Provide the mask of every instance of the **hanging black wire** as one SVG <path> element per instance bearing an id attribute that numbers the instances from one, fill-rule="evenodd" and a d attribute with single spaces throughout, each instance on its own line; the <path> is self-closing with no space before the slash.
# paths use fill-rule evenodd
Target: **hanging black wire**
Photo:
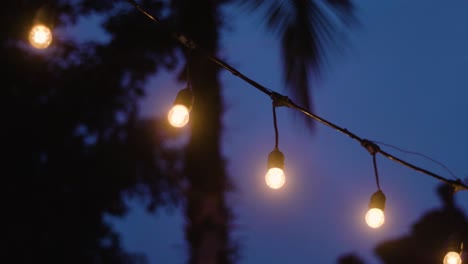
<path id="1" fill-rule="evenodd" d="M 132 0 L 126 0 L 132 5 L 139 11 L 150 19 L 157 23 L 160 23 L 160 20 L 153 16 L 149 13 L 143 8 L 134 1 Z"/>
<path id="2" fill-rule="evenodd" d="M 278 148 L 279 142 L 279 135 L 277 122 L 276 107 L 274 102 L 273 101 L 272 106 L 273 119 L 275 134 L 275 150 L 279 149 Z"/>
<path id="3" fill-rule="evenodd" d="M 289 98 L 263 86 L 255 81 L 246 76 L 222 60 L 210 54 L 204 54 L 207 58 L 230 72 L 239 78 L 248 83 L 253 87 L 272 98 L 278 105 L 290 107 L 323 124 L 340 132 L 357 141 L 362 145 L 368 141 L 368 140 L 361 138 L 355 134 L 317 115 L 312 113 L 295 103 Z M 391 160 L 419 172 L 443 182 L 454 187 L 456 191 L 463 190 L 468 190 L 468 186 L 459 179 L 455 180 L 451 180 L 443 177 L 437 174 L 419 167 L 397 157 L 384 151 L 379 148 L 377 152 Z M 185 35 L 175 31 L 173 35 L 181 45 L 193 51 L 197 49 L 196 43 Z M 133 0 L 126 0 L 144 15 L 154 22 L 160 23 L 159 19 L 153 16 L 146 11 Z M 198 50 L 196 51 L 200 52 L 202 51 Z"/>
<path id="4" fill-rule="evenodd" d="M 374 171 L 376 182 L 377 187 L 380 192 L 381 189 L 379 179 L 378 169 L 377 167 L 376 160 L 376 156 L 374 153 L 372 156 L 373 161 Z"/>
<path id="5" fill-rule="evenodd" d="M 186 74 L 187 88 L 190 90 L 192 90 L 191 79 L 190 71 L 191 53 L 192 52 L 191 50 L 187 50 L 186 63 Z"/>
<path id="6" fill-rule="evenodd" d="M 441 167 L 448 173 L 452 176 L 450 177 L 455 180 L 459 178 L 446 166 L 446 165 L 441 162 L 426 155 L 415 151 L 403 149 L 396 146 L 379 141 L 372 140 L 373 143 L 389 147 L 390 148 L 392 148 L 400 152 L 407 154 L 418 156 L 437 164 Z"/>

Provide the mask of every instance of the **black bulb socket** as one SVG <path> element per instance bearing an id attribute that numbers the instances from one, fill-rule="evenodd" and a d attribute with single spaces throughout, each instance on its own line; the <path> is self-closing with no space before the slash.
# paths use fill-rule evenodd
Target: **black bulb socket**
<path id="1" fill-rule="evenodd" d="M 284 156 L 282 152 L 278 149 L 274 149 L 269 155 L 268 157 L 268 161 L 267 165 L 268 169 L 275 168 L 285 169 L 284 168 Z"/>
<path id="2" fill-rule="evenodd" d="M 177 95 L 175 100 L 174 101 L 174 105 L 181 104 L 179 105 L 184 105 L 190 111 L 192 107 L 193 103 L 193 94 L 191 90 L 192 89 L 186 88 L 181 90 L 180 90 Z"/>
<path id="3" fill-rule="evenodd" d="M 42 24 L 48 27 L 52 30 L 55 26 L 58 19 L 57 18 L 57 14 L 48 4 L 44 4 L 46 5 L 42 5 L 39 9 L 37 9 L 34 15 L 34 17 L 32 21 L 32 25 Z"/>
<path id="4" fill-rule="evenodd" d="M 449 238 L 446 244 L 447 250 L 448 251 L 453 251 L 461 254 L 463 250 L 463 241 L 461 235 L 457 233 L 453 233 Z"/>
<path id="5" fill-rule="evenodd" d="M 382 210 L 383 212 L 385 208 L 386 198 L 384 194 L 381 190 L 376 191 L 371 197 L 369 205 L 369 209 L 376 208 Z"/>

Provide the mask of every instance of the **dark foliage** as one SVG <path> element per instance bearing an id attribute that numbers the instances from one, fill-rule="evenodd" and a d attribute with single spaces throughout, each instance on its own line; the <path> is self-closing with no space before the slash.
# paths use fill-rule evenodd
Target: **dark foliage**
<path id="1" fill-rule="evenodd" d="M 357 257 L 352 254 L 348 254 L 350 255 L 345 255 L 339 258 L 338 263 L 339 264 L 364 264 L 364 262 Z"/>
<path id="2" fill-rule="evenodd" d="M 442 208 L 430 211 L 421 217 L 413 226 L 410 234 L 400 238 L 382 242 L 376 247 L 375 252 L 382 262 L 386 264 L 415 263 L 413 264 L 439 264 L 443 263 L 444 256 L 449 250 L 451 245 L 460 246 L 460 242 L 468 243 L 468 219 L 463 211 L 456 206 L 452 192 L 452 188 L 446 185 L 441 185 L 438 189 L 439 196 L 443 204 Z M 355 258 L 355 256 L 349 255 L 340 259 L 341 260 Z M 353 262 L 339 262 L 342 263 L 355 263 Z"/>
<path id="3" fill-rule="evenodd" d="M 112 1 L 4 1 L 0 13 L 0 55 L 2 63 L 2 85 L 0 90 L 2 130 L 3 211 L 2 240 L 5 244 L 2 250 L 2 262 L 9 263 L 139 263 L 144 261 L 143 257 L 129 254 L 122 250 L 118 236 L 104 219 L 106 215 L 121 216 L 126 212 L 125 197 L 132 194 L 142 197 L 150 209 L 176 202 L 177 182 L 171 174 L 177 153 L 161 146 L 166 131 L 160 120 L 139 120 L 137 103 L 143 94 L 142 86 L 147 76 L 162 67 L 171 67 L 175 64 L 171 43 L 147 35 L 149 24 L 138 22 L 137 14 L 115 11 L 106 24 L 106 28 L 113 36 L 109 44 L 86 43 L 79 45 L 69 40 L 56 38 L 52 47 L 44 51 L 33 50 L 26 43 L 28 31 L 34 21 L 44 17 L 56 27 L 72 22 L 83 12 L 94 12 L 106 10 L 106 14 L 112 14 Z M 153 6 L 156 11 L 162 6 L 157 3 Z M 131 30 L 137 25 L 143 30 Z"/>
<path id="4" fill-rule="evenodd" d="M 105 221 L 105 215 L 122 216 L 126 211 L 124 195 L 137 195 L 144 198 L 149 209 L 175 202 L 178 198 L 179 168 L 174 165 L 180 156 L 178 152 L 163 147 L 167 131 L 161 120 L 139 120 L 138 115 L 138 99 L 144 95 L 143 86 L 147 78 L 162 68 L 174 69 L 179 58 L 175 43 L 169 36 L 173 29 L 185 32 L 210 54 L 216 55 L 223 26 L 221 8 L 228 0 L 207 0 L 139 1 L 143 6 L 162 19 L 162 25 L 155 26 L 124 1 L 59 0 L 37 1 L 4 1 L 0 14 L 0 56 L 2 60 L 2 86 L 1 90 L 2 122 L 4 189 L 4 210 L 7 222 L 2 233 L 6 253 L 3 257 L 13 263 L 132 263 L 143 262 L 144 258 L 126 253 L 121 249 L 118 236 Z M 232 189 L 221 153 L 222 121 L 223 107 L 218 67 L 197 54 L 191 54 L 189 60 L 196 105 L 191 114 L 191 136 L 184 155 L 183 181 L 187 215 L 186 236 L 189 245 L 190 263 L 232 263 L 238 250 L 230 237 L 232 217 L 225 194 Z M 282 36 L 286 82 L 302 104 L 309 107 L 308 74 L 310 69 L 317 70 L 322 57 L 323 46 L 332 30 L 330 21 L 314 1 L 292 1 L 292 8 L 277 9 L 277 14 L 269 19 L 271 26 L 277 26 Z M 55 38 L 53 46 L 45 51 L 33 51 L 25 42 L 29 30 L 33 23 L 40 21 L 56 28 L 74 24 L 80 16 L 96 12 L 105 18 L 104 28 L 111 38 L 109 43 L 78 43 L 62 38 Z M 349 1 L 329 1 L 323 3 L 341 19 L 346 20 L 353 8 Z M 274 21 L 282 21 L 280 17 L 293 19 L 282 27 Z M 268 8 L 268 2 L 259 1 L 258 5 Z"/>
<path id="5" fill-rule="evenodd" d="M 325 63 L 330 48 L 343 48 L 343 39 L 342 28 L 356 24 L 356 19 L 354 15 L 354 4 L 349 0 L 331 0 L 325 1 L 303 0 L 239 0 L 249 10 L 263 13 L 265 18 L 265 26 L 279 37 L 281 45 L 281 52 L 283 63 L 283 76 L 285 87 L 292 92 L 293 99 L 306 109 L 313 110 L 313 104 L 311 99 L 312 89 L 317 88 L 311 85 L 314 77 L 320 76 L 320 72 Z M 306 118 L 307 124 L 311 125 L 310 119 Z"/>
<path id="6" fill-rule="evenodd" d="M 431 211 L 427 213 L 412 227 L 411 234 L 405 237 L 385 242 L 377 246 L 376 251 L 377 255 L 382 259 L 383 263 L 389 264 L 400 263 L 431 264 L 438 264 L 442 263 L 445 255 L 447 253 L 448 247 L 455 234 L 460 241 L 468 242 L 468 220 L 463 211 L 456 207 L 450 187 L 444 185 L 438 188 L 438 192 L 444 206 L 440 209 Z"/>

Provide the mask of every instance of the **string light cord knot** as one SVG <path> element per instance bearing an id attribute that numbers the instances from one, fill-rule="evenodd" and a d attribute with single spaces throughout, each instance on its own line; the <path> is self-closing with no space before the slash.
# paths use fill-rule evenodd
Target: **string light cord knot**
<path id="1" fill-rule="evenodd" d="M 375 154 L 380 152 L 380 147 L 378 145 L 371 141 L 366 139 L 363 139 L 361 142 L 361 146 L 363 146 L 371 155 L 375 155 Z"/>
<path id="2" fill-rule="evenodd" d="M 181 33 L 177 32 L 173 34 L 174 38 L 178 40 L 178 42 L 182 44 L 182 45 L 190 50 L 194 50 L 197 49 L 197 44 L 192 39 Z"/>
<path id="3" fill-rule="evenodd" d="M 290 99 L 286 96 L 272 91 L 270 95 L 271 98 L 273 102 L 274 107 L 279 107 L 283 106 L 290 107 L 292 106 Z"/>
<path id="4" fill-rule="evenodd" d="M 246 76 L 226 62 L 213 55 L 203 53 L 207 58 L 219 66 L 225 69 L 249 84 L 254 88 L 269 96 L 277 106 L 286 106 L 296 110 L 323 124 L 340 132 L 357 141 L 369 151 L 376 159 L 374 154 L 379 153 L 383 156 L 395 162 L 441 181 L 454 187 L 456 191 L 463 190 L 468 190 L 468 185 L 460 180 L 450 180 L 435 173 L 419 167 L 393 155 L 383 150 L 377 145 L 368 140 L 361 139 L 360 137 L 344 128 L 337 125 L 315 114 L 295 103 L 286 96 L 277 93 L 272 90 L 267 88 L 250 78 Z M 174 33 L 174 37 L 185 47 L 192 50 L 199 50 L 195 42 L 186 36 L 180 33 Z M 133 0 L 126 0 L 144 15 L 157 24 L 161 23 L 159 19 L 150 14 Z"/>

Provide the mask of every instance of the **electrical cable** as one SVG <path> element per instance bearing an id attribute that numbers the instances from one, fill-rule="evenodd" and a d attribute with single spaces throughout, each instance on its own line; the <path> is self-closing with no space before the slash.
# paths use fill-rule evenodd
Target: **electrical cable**
<path id="1" fill-rule="evenodd" d="M 437 164 L 445 170 L 451 175 L 454 180 L 458 179 L 458 178 L 450 169 L 450 168 L 441 162 L 434 159 L 424 154 L 417 152 L 409 150 L 403 149 L 399 147 L 389 144 L 379 141 L 372 140 L 371 142 L 381 145 L 386 146 L 390 148 L 392 148 L 400 152 L 417 156 L 419 156 L 432 162 Z"/>
<path id="2" fill-rule="evenodd" d="M 376 155 L 374 154 L 372 155 L 374 170 L 374 172 L 376 180 L 376 184 L 379 191 L 381 191 L 379 178 L 377 165 L 376 162 Z"/>
<path id="3" fill-rule="evenodd" d="M 275 134 L 275 150 L 279 149 L 278 148 L 279 135 L 278 130 L 277 122 L 276 107 L 274 102 L 273 101 L 272 106 L 273 118 Z"/>
<path id="4" fill-rule="evenodd" d="M 143 8 L 134 1 L 132 0 L 126 0 L 132 5 L 139 11 L 153 21 L 157 23 L 161 23 L 161 21 L 155 17 L 153 16 L 149 13 Z"/>
<path id="5" fill-rule="evenodd" d="M 204 54 L 207 58 L 249 84 L 253 87 L 267 95 L 279 106 L 285 106 L 292 108 L 329 127 L 334 129 L 351 138 L 357 141 L 363 146 L 367 145 L 370 141 L 363 139 L 351 132 L 317 115 L 312 113 L 295 103 L 286 96 L 280 94 L 263 86 L 257 82 L 244 75 L 226 62 L 212 55 Z M 452 186 L 455 191 L 468 190 L 468 186 L 461 181 L 460 179 L 454 180 L 447 179 L 437 174 L 419 167 L 408 162 L 384 151 L 377 147 L 376 152 L 395 162 L 443 182 Z M 188 49 L 195 51 L 195 50 L 199 51 L 195 42 L 183 34 L 175 31 L 173 35 L 179 43 Z M 160 20 L 150 14 L 133 0 L 126 0 L 144 15 L 154 22 L 161 23 Z"/>
<path id="6" fill-rule="evenodd" d="M 186 72 L 187 84 L 187 88 L 188 88 L 192 91 L 191 79 L 190 72 L 191 53 L 191 50 L 188 50 L 188 53 L 186 59 Z"/>

